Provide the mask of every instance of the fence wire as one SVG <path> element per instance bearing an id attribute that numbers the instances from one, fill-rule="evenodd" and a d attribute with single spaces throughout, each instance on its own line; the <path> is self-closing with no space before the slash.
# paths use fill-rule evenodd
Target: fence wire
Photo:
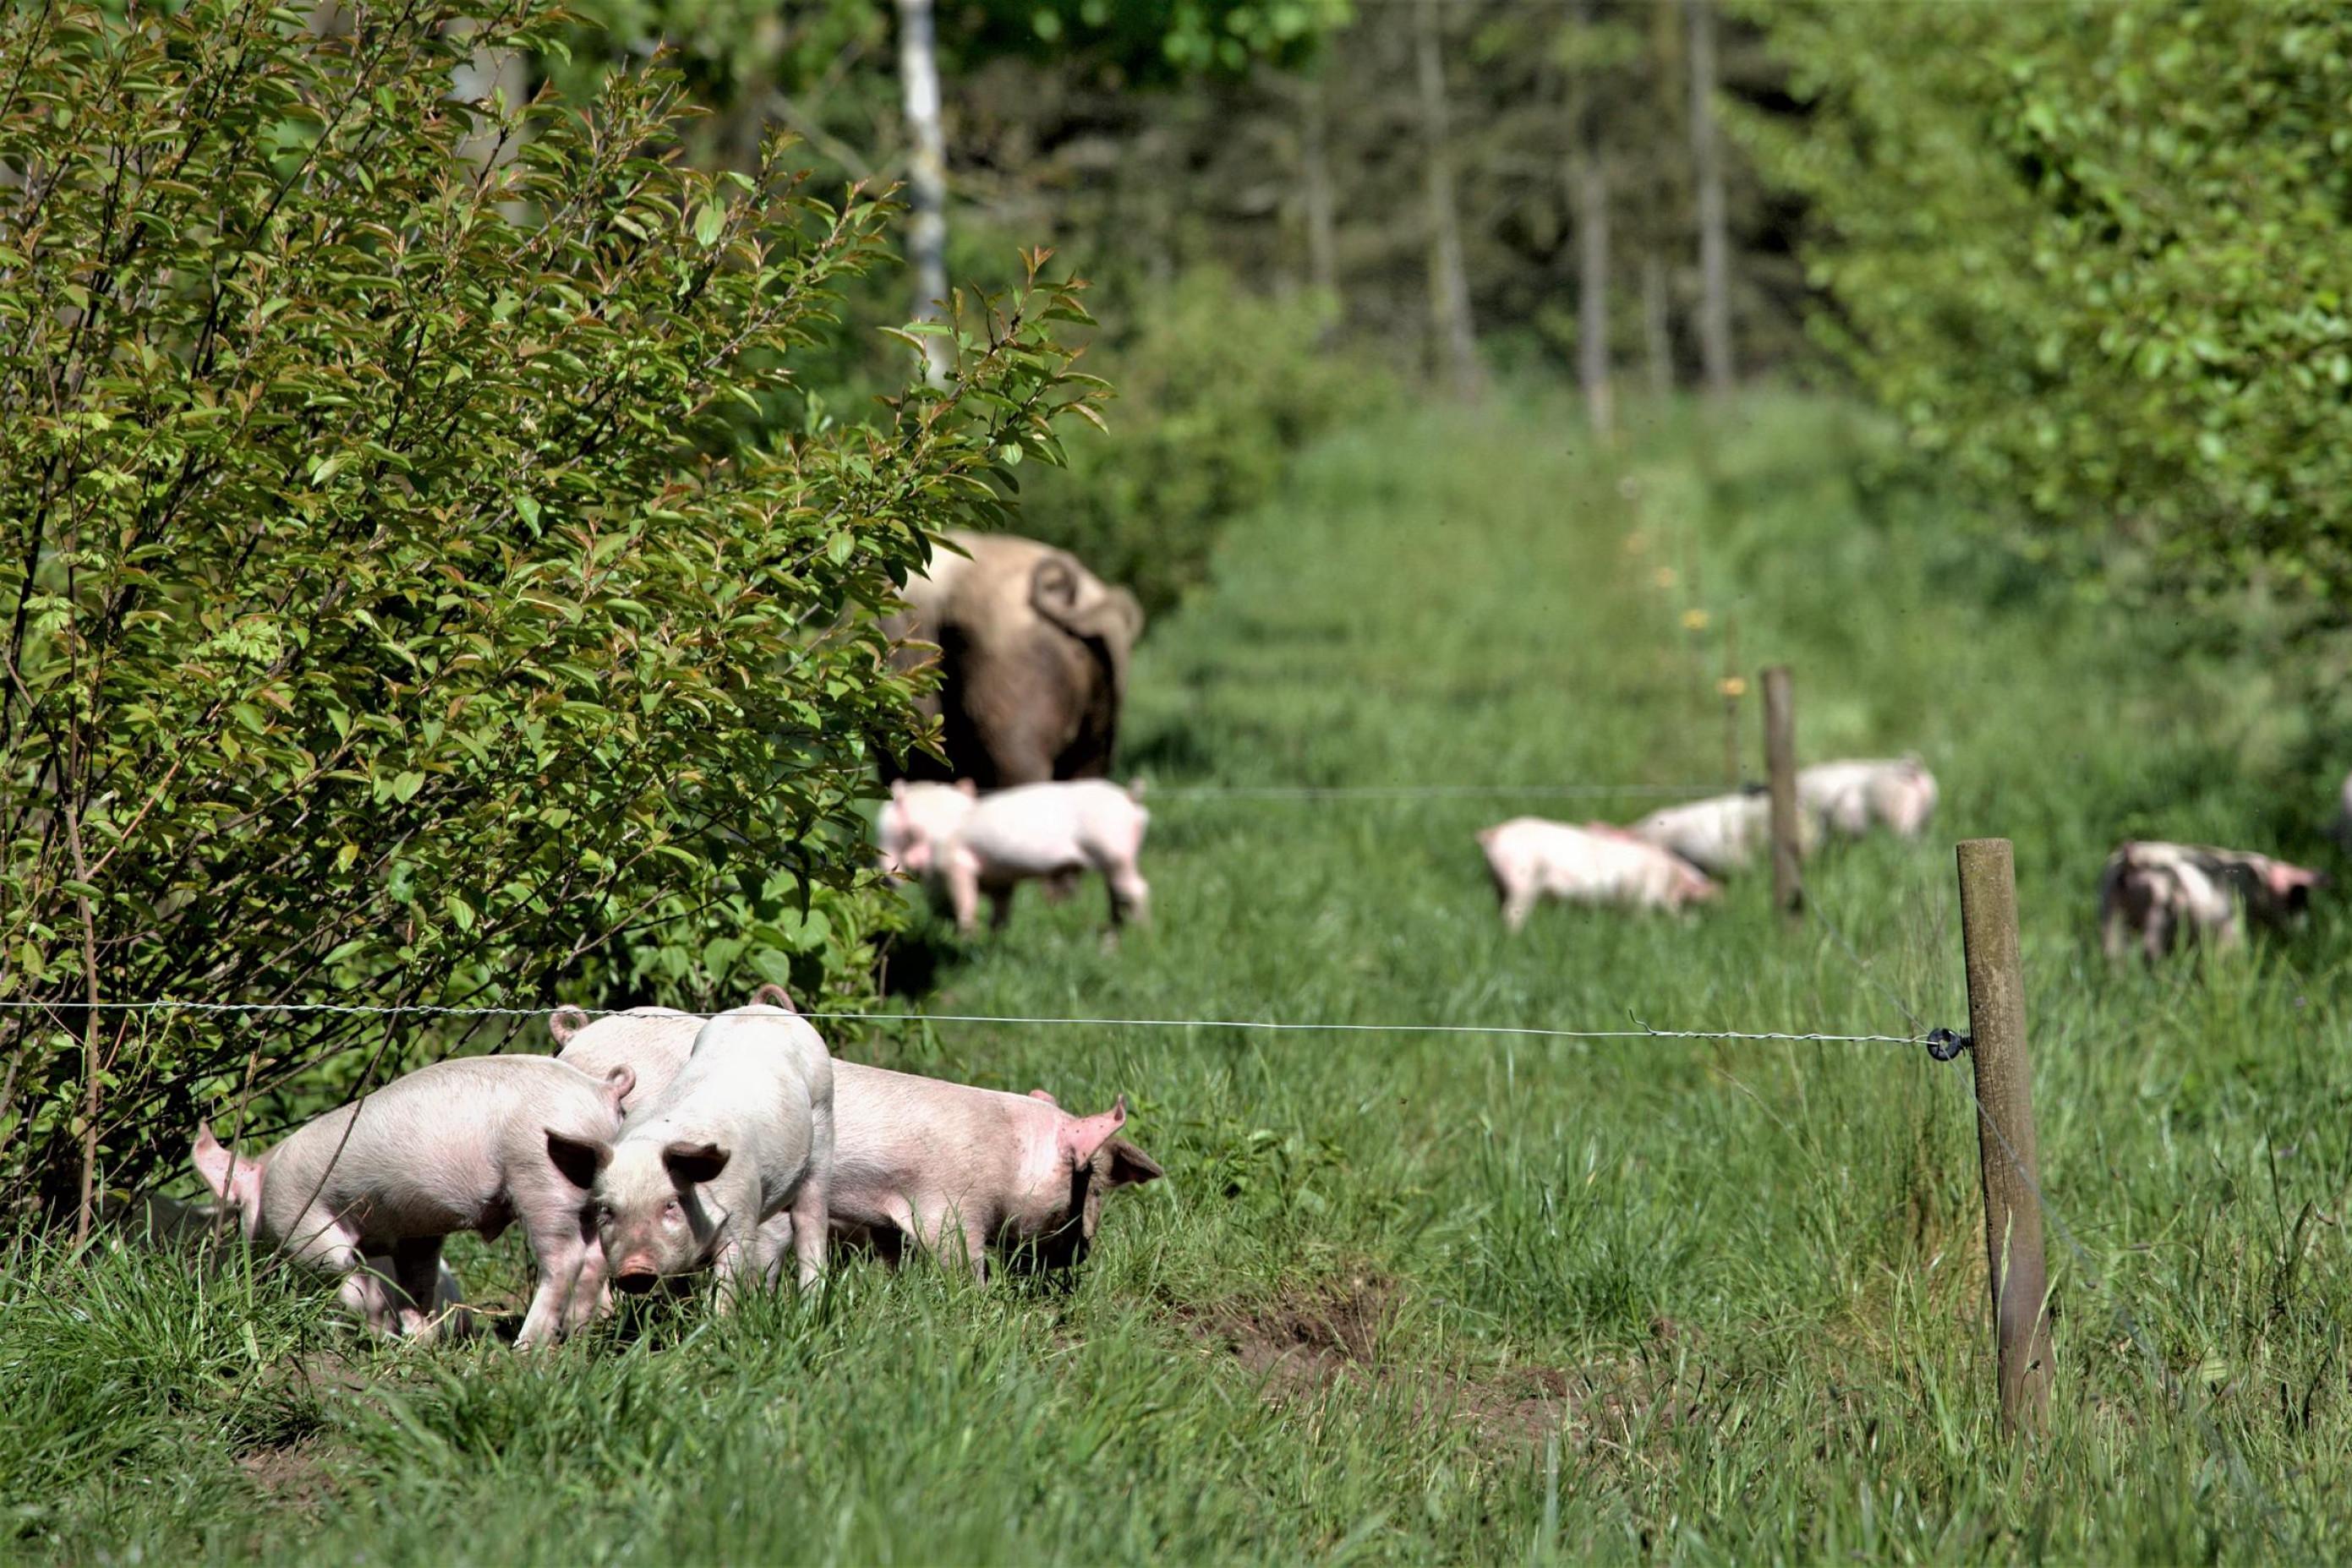
<path id="1" fill-rule="evenodd" d="M 1513 785 L 1414 786 L 1218 785 L 1149 787 L 1147 801 L 1236 800 L 1331 801 L 1438 799 L 1540 799 L 1700 798 L 1738 792 L 1741 786 L 1723 784 L 1657 784 L 1583 782 Z"/>
<path id="2" fill-rule="evenodd" d="M 794 1014 L 809 1022 L 947 1023 L 1015 1026 L 1225 1030 L 1287 1033 L 1480 1035 L 1570 1040 L 1643 1039 L 1922 1046 L 1927 1037 L 1801 1031 L 1754 1031 L 1661 1029 L 1632 1017 L 1632 1029 L 1577 1030 L 1534 1026 L 1447 1023 L 1375 1023 L 1342 1021 L 957 1014 L 839 1010 Z M 208 1015 L 306 1014 L 398 1017 L 545 1018 L 562 1010 L 593 1019 L 628 1016 L 637 1009 L 579 1008 L 568 1005 L 522 1008 L 310 1003 L 226 1003 L 166 999 L 141 1001 L 47 1001 L 0 999 L 0 1010 L 181 1012 Z M 679 1010 L 667 1014 L 706 1021 L 720 1013 Z"/>

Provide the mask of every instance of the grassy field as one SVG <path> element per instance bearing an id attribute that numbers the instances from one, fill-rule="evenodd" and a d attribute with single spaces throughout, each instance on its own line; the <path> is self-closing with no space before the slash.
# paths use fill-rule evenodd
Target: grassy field
<path id="1" fill-rule="evenodd" d="M 2208 838 L 2315 857 L 2329 795 L 2296 714 L 2274 710 L 2258 664 L 2221 665 L 2011 566 L 1931 496 L 1857 491 L 1870 437 L 1835 407 L 1763 400 L 1707 427 L 1674 417 L 1597 457 L 1566 404 L 1534 398 L 1479 417 L 1405 416 L 1318 448 L 1274 508 L 1235 525 L 1208 591 L 1158 627 L 1138 660 L 1126 764 L 1152 779 L 1154 927 L 1103 953 L 1099 891 L 1055 907 L 1027 894 L 1008 934 L 944 956 L 924 1005 L 938 1012 L 1886 1033 L 1965 1020 L 1949 842 L 1979 832 L 2016 839 L 2045 1190 L 2089 1262 L 2052 1234 L 2058 1374 L 2047 1442 L 2012 1450 L 1993 1420 L 1974 1133 L 1962 1073 L 1907 1047 L 949 1025 L 838 1035 L 841 1053 L 1098 1107 L 1122 1091 L 1170 1179 L 1116 1199 L 1093 1262 L 1069 1289 L 843 1265 L 815 1301 L 765 1301 L 722 1323 L 690 1307 L 529 1359 L 494 1343 L 416 1352 L 369 1347 L 278 1274 L 116 1251 L 87 1264 L 23 1252 L 0 1281 L 0 1535 L 11 1552 L 82 1561 L 857 1562 L 2326 1559 L 2352 1531 L 2345 1202 L 2352 1171 L 2342 984 L 2352 930 L 2326 911 L 2298 941 L 2195 971 L 2107 973 L 2092 943 L 2092 882 L 2111 843 L 2133 832 Z M 1694 919 L 1548 908 L 1506 940 L 1471 833 L 1509 814 L 1633 818 L 1643 798 L 1304 800 L 1186 794 L 1210 785 L 1712 784 L 1724 777 L 1723 639 L 1736 622 L 1738 667 L 1792 664 L 1804 757 L 1918 749 L 1946 791 L 1927 842 L 1832 849 L 1808 872 L 1822 922 L 1786 935 L 1752 878 Z M 476 1294 L 517 1294 L 520 1251 L 452 1249 Z M 1753 697 L 1738 720 L 1748 768 L 1758 753 Z"/>

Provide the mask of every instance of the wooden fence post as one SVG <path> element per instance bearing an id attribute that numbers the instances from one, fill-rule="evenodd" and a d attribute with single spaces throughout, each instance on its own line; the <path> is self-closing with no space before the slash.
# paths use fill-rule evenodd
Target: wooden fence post
<path id="1" fill-rule="evenodd" d="M 2041 1432 L 2046 1416 L 2052 1365 L 2036 1138 L 2032 1114 L 2030 1063 L 2018 934 L 2012 847 L 2007 839 L 1973 839 L 1958 844 L 1957 860 L 1972 1045 L 1970 1053 L 1979 1113 L 1979 1142 L 2000 1409 L 2004 1428 L 2011 1434 Z"/>
<path id="2" fill-rule="evenodd" d="M 1792 925 L 1801 915 L 1803 899 L 1800 865 L 1800 827 L 1790 676 L 1787 665 L 1774 665 L 1761 672 L 1769 804 L 1769 818 L 1775 905 Z"/>

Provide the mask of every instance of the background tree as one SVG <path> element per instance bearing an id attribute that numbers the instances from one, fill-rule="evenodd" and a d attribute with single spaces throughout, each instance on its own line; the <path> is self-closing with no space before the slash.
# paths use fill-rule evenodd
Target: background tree
<path id="1" fill-rule="evenodd" d="M 1965 477 L 1999 516 L 2030 518 L 2034 556 L 2097 570 L 2098 591 L 2152 592 L 2199 606 L 2208 625 L 2255 636 L 2344 629 L 2352 591 L 2351 324 L 2344 277 L 2352 186 L 2339 109 L 2352 71 L 2352 21 L 2333 5 L 2146 2 L 2117 6 L 1922 7 L 1865 16 L 1834 5 L 1772 10 L 1773 32 L 1812 109 L 1803 134 L 1750 116 L 1745 131 L 1769 169 L 1819 212 L 1807 256 L 1835 304 L 1814 330 L 1853 377 L 1902 420 L 1916 450 Z"/>

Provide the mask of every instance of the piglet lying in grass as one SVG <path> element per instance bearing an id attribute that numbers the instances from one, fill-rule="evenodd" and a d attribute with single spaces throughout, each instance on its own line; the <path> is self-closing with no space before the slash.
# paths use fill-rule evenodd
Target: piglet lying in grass
<path id="1" fill-rule="evenodd" d="M 1127 920 L 1148 921 L 1149 887 L 1137 866 L 1150 816 L 1140 802 L 1141 783 L 1124 789 L 1101 779 L 1028 784 L 978 798 L 968 780 L 954 786 L 898 780 L 879 819 L 878 833 L 885 869 L 895 875 L 917 877 L 950 906 L 959 931 L 969 935 L 974 928 L 980 894 L 990 898 L 992 926 L 1001 927 L 1009 916 L 1011 895 L 1019 883 L 1032 879 L 1061 883 L 1088 868 L 1101 873 L 1108 887 L 1113 930 Z"/>
<path id="2" fill-rule="evenodd" d="M 554 1140 L 608 1140 L 617 1129 L 634 1075 L 623 1066 L 600 1082 L 562 1062 L 534 1057 L 501 1056 L 452 1060 L 426 1066 L 309 1124 L 258 1156 L 236 1155 L 200 1124 L 193 1159 L 209 1188 L 236 1213 L 247 1239 L 282 1249 L 322 1272 L 342 1277 L 341 1299 L 373 1330 L 423 1336 L 437 1329 L 443 1239 L 466 1229 L 493 1239 L 516 1219 L 523 1223 L 540 1277 L 518 1341 L 527 1346 L 547 1342 L 585 1321 L 598 1293 L 598 1260 L 581 1222 L 586 1186 L 549 1154 Z"/>
<path id="3" fill-rule="evenodd" d="M 2112 854 L 2103 869 L 2099 887 L 2103 946 L 2110 959 L 2120 958 L 2134 941 L 2151 962 L 2186 943 L 2203 942 L 2223 950 L 2239 946 L 2243 939 L 2241 908 L 2254 922 L 2273 929 L 2286 929 L 2306 907 L 2311 890 L 2327 885 L 2323 874 L 2254 852 L 2158 841 L 2126 841 Z"/>
<path id="4" fill-rule="evenodd" d="M 766 1278 L 778 1269 L 785 1243 L 796 1253 L 802 1286 L 814 1285 L 822 1271 L 827 1234 L 827 1192 L 834 1151 L 834 1065 L 821 1039 L 803 1020 L 782 1009 L 756 1005 L 719 1015 L 693 1032 L 689 1050 L 663 1086 L 633 1104 L 617 1141 L 549 1138 L 550 1153 L 578 1183 L 593 1187 L 593 1212 L 610 1281 L 619 1290 L 641 1294 L 664 1277 L 709 1269 L 717 1278 L 719 1310 L 728 1310 L 747 1270 Z M 566 1052 L 572 1062 L 593 1058 L 589 1030 L 582 1030 Z M 604 1019 L 602 1024 L 645 1026 L 655 1020 L 642 1013 Z M 622 1042 L 629 1032 L 616 1029 L 604 1038 Z"/>
<path id="5" fill-rule="evenodd" d="M 1499 897 L 1507 928 L 1519 930 L 1538 897 L 1547 895 L 1572 902 L 1679 909 L 1686 903 L 1715 898 L 1719 890 L 1706 876 L 1677 856 L 1623 830 L 1598 822 L 1578 827 L 1535 818 L 1517 818 L 1476 835 Z"/>
<path id="6" fill-rule="evenodd" d="M 1162 1169 L 1120 1133 L 1127 1116 L 1123 1101 L 1096 1116 L 1072 1116 L 1041 1089 L 1025 1097 L 836 1061 L 833 1063 L 835 1144 L 827 1210 L 835 1233 L 896 1240 L 963 1258 L 982 1273 L 988 1249 L 1030 1257 L 1045 1268 L 1071 1267 L 1083 1260 L 1098 1228 L 1101 1201 L 1111 1189 L 1160 1178 Z M 593 1072 L 626 1066 L 635 1073 L 638 1096 L 656 1094 L 684 1065 L 696 1036 L 695 1019 L 649 1009 L 603 1019 L 582 1029 L 559 1017 L 563 1060 Z"/>
<path id="7" fill-rule="evenodd" d="M 1721 877 L 1745 870 L 1771 836 L 1769 795 L 1757 791 L 1710 798 L 1663 809 L 1633 824 L 1631 833 L 1687 860 L 1709 876 Z M 1818 827 L 1812 815 L 1801 811 L 1798 820 L 1800 853 L 1811 853 L 1818 841 Z"/>
<path id="8" fill-rule="evenodd" d="M 1905 839 L 1917 838 L 1938 801 L 1937 782 L 1915 756 L 1892 760 L 1846 759 L 1801 768 L 1796 783 L 1801 809 L 1827 827 L 1846 837 L 1863 837 L 1873 825 L 1882 825 Z"/>

